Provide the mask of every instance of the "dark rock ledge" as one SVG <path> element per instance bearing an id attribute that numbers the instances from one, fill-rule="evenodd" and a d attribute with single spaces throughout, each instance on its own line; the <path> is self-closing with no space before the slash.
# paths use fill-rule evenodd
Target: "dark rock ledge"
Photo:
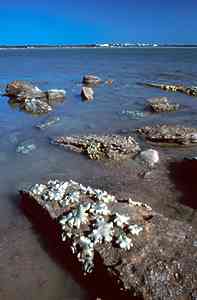
<path id="1" fill-rule="evenodd" d="M 21 191 L 22 200 L 21 205 L 25 212 L 39 229 L 47 241 L 48 247 L 53 249 L 52 254 L 74 275 L 82 279 L 82 269 L 88 274 L 83 280 L 94 292 L 94 296 L 102 297 L 102 299 L 112 299 L 181 300 L 197 300 L 197 235 L 190 225 L 181 222 L 168 219 L 152 211 L 150 207 L 144 204 L 130 200 L 117 199 L 106 192 L 85 187 L 73 181 L 65 182 L 51 181 L 46 184 L 35 185 L 28 190 Z M 74 254 L 71 253 L 70 246 Z"/>

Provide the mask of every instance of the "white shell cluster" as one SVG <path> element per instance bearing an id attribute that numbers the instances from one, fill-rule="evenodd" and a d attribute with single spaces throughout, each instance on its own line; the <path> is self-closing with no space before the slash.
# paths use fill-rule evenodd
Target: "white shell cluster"
<path id="1" fill-rule="evenodd" d="M 113 213 L 110 209 L 108 204 L 116 201 L 115 197 L 102 190 L 84 186 L 74 181 L 61 182 L 57 180 L 51 180 L 46 184 L 35 184 L 30 190 L 31 195 L 39 197 L 46 202 L 57 201 L 60 206 L 66 209 L 66 212 L 59 218 L 59 222 L 62 228 L 62 240 L 64 241 L 68 238 L 72 243 L 71 250 L 77 254 L 78 260 L 83 263 L 85 273 L 92 272 L 94 265 L 94 249 L 97 244 L 107 243 L 111 243 L 124 250 L 130 250 L 133 246 L 132 235 L 139 235 L 143 230 L 143 225 L 131 224 L 130 217 L 117 213 Z M 132 204 L 139 205 L 137 201 Z"/>

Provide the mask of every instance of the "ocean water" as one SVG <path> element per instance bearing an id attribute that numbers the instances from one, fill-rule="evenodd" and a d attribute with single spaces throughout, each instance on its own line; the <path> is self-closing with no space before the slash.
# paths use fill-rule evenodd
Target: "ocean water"
<path id="1" fill-rule="evenodd" d="M 197 102 L 196 98 L 177 93 L 169 93 L 156 89 L 148 88 L 138 84 L 144 82 L 183 83 L 188 86 L 197 85 L 197 49 L 170 49 L 44 49 L 0 50 L 0 92 L 3 93 L 7 83 L 17 79 L 28 80 L 42 89 L 58 88 L 65 89 L 67 93 L 64 103 L 57 105 L 48 116 L 33 116 L 21 111 L 16 107 L 10 106 L 6 97 L 0 97 L 0 236 L 0 299 L 9 300 L 67 300 L 77 300 L 88 299 L 87 291 L 75 281 L 71 274 L 65 272 L 48 254 L 42 243 L 41 239 L 28 220 L 19 209 L 20 198 L 18 190 L 29 184 L 44 181 L 50 178 L 71 179 L 108 189 L 110 193 L 117 186 L 130 192 L 127 163 L 116 166 L 102 162 L 92 161 L 78 154 L 64 151 L 63 149 L 50 144 L 50 139 L 60 135 L 84 134 L 91 133 L 102 134 L 122 132 L 127 130 L 131 133 L 138 127 L 148 124 L 165 123 L 182 124 L 190 126 L 197 126 Z M 170 100 L 181 104 L 183 109 L 175 113 L 152 115 L 148 114 L 138 120 L 133 120 L 121 115 L 122 110 L 134 110 L 143 111 L 147 99 L 158 96 L 167 96 Z M 95 99 L 90 102 L 82 102 L 80 96 L 81 82 L 83 75 L 88 73 L 97 75 L 104 79 L 113 79 L 113 85 L 102 84 L 95 89 Z M 36 150 L 27 155 L 16 153 L 17 144 L 26 141 L 33 142 L 36 146 Z M 44 130 L 37 129 L 36 125 L 46 120 L 50 116 L 59 116 L 62 121 Z M 120 169 L 122 174 L 126 174 L 125 184 L 119 179 Z"/>

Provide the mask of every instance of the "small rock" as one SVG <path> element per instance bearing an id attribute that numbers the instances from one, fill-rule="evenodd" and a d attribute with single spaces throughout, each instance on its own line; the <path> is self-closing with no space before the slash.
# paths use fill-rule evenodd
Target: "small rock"
<path id="1" fill-rule="evenodd" d="M 143 151 L 139 154 L 141 159 L 147 163 L 150 167 L 152 167 L 157 163 L 159 162 L 159 155 L 158 151 L 157 151 L 153 149 L 149 149 L 144 151 Z"/>
<path id="2" fill-rule="evenodd" d="M 179 104 L 172 104 L 168 101 L 167 97 L 159 97 L 152 99 L 148 100 L 148 108 L 149 106 L 151 110 L 156 113 L 167 112 L 173 112 L 178 110 L 180 106 Z"/>
<path id="3" fill-rule="evenodd" d="M 18 153 L 27 154 L 35 150 L 36 148 L 35 144 L 31 143 L 27 141 L 26 141 L 22 143 L 17 146 L 16 152 Z"/>
<path id="4" fill-rule="evenodd" d="M 45 93 L 47 93 L 48 100 L 51 101 L 62 99 L 64 99 L 66 94 L 66 91 L 64 90 L 58 89 L 60 90 L 56 89 L 53 89 L 49 90 Z"/>
<path id="5" fill-rule="evenodd" d="M 93 100 L 94 96 L 94 92 L 92 88 L 90 87 L 82 87 L 81 93 L 81 97 L 85 100 Z"/>
<path id="6" fill-rule="evenodd" d="M 113 84 L 113 80 L 107 80 L 105 83 L 109 85 L 112 85 Z"/>
<path id="7" fill-rule="evenodd" d="M 86 85 L 96 85 L 102 82 L 102 80 L 98 77 L 94 75 L 85 75 L 83 78 L 83 79 L 82 83 Z"/>

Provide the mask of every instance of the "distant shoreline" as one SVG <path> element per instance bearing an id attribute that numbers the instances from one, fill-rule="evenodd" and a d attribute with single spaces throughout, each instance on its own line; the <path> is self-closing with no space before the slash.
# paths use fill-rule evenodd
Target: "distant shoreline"
<path id="1" fill-rule="evenodd" d="M 0 50 L 25 50 L 44 49 L 158 49 L 181 48 L 186 48 L 190 49 L 193 48 L 197 48 L 197 45 L 167 45 L 149 46 L 117 46 L 119 47 L 113 46 L 106 47 L 98 46 L 87 46 L 83 45 L 69 46 L 52 46 L 46 45 L 38 46 L 40 45 L 37 45 L 33 46 L 0 46 Z"/>

